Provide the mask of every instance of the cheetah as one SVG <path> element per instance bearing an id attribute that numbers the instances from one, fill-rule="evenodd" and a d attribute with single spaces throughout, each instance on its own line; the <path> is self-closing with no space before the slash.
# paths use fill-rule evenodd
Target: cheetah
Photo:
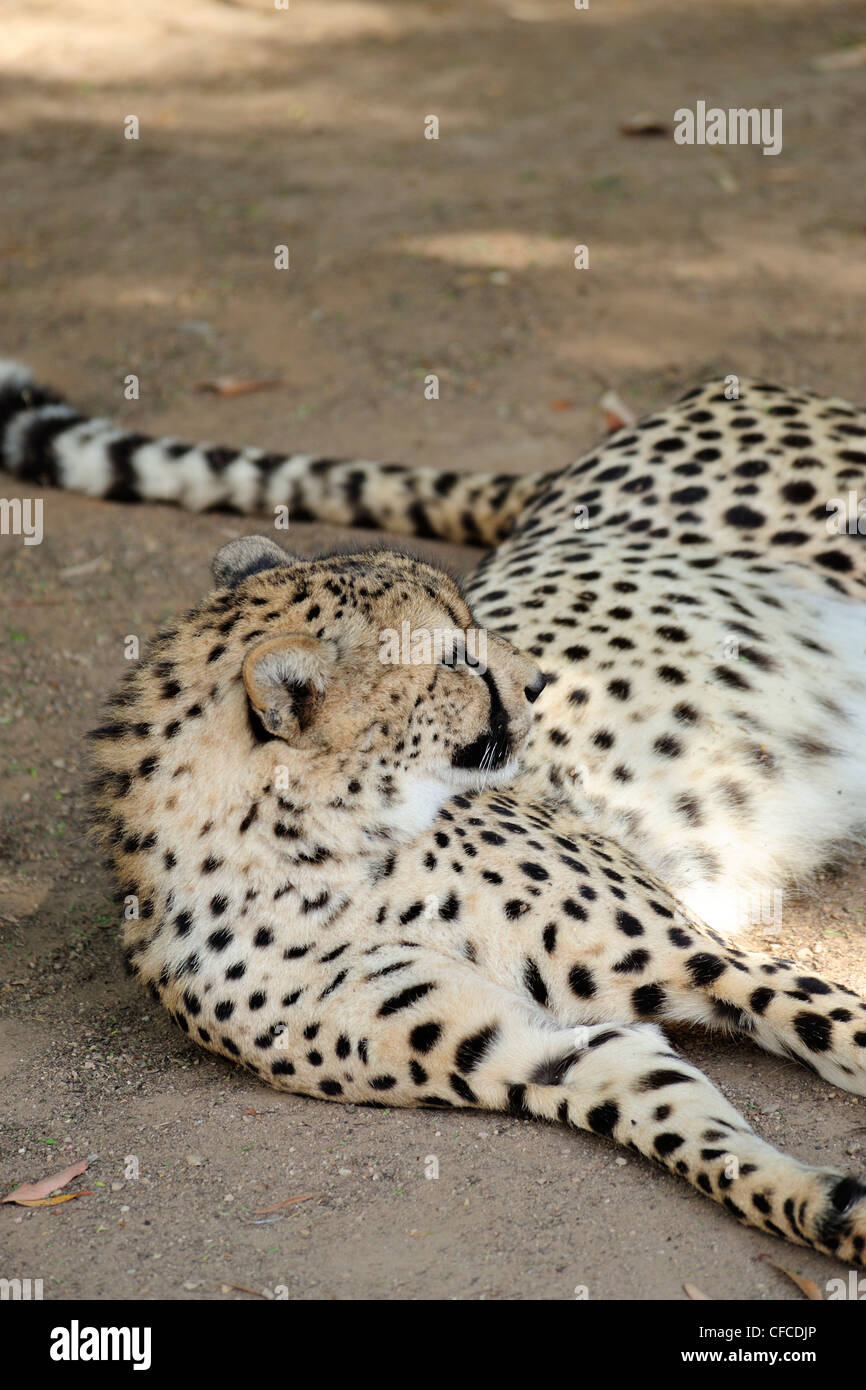
<path id="1" fill-rule="evenodd" d="M 807 876 L 836 845 L 862 837 L 865 668 L 859 536 L 828 525 L 828 509 L 857 488 L 866 462 L 866 418 L 842 402 L 745 382 L 734 402 L 714 383 L 609 440 L 561 473 L 509 479 L 158 441 L 80 415 L 13 366 L 0 377 L 3 464 L 18 476 L 108 496 L 254 511 L 288 503 L 293 515 L 499 544 L 463 587 L 419 558 L 380 548 L 302 561 L 257 535 L 231 542 L 214 558 L 215 593 L 156 637 L 92 734 L 94 815 L 123 899 L 137 908 L 124 927 L 128 964 L 190 1038 L 284 1090 L 357 1103 L 507 1110 L 594 1131 L 661 1163 L 750 1225 L 861 1265 L 866 1262 L 866 1182 L 777 1153 L 669 1043 L 661 1024 L 693 1024 L 741 1035 L 856 1094 L 866 1094 L 866 1001 L 786 960 L 730 945 L 740 896 Z M 487 633 L 484 663 L 458 644 L 439 659 L 383 662 L 381 636 L 407 623 L 417 632 Z"/>
<path id="2" fill-rule="evenodd" d="M 80 413 L 14 363 L 0 364 L 0 465 L 19 477 L 113 499 L 173 502 L 194 510 L 223 506 L 245 514 L 288 507 L 291 517 L 494 547 L 464 584 L 475 622 L 510 639 L 538 661 L 548 678 L 521 760 L 536 795 L 570 805 L 582 822 L 629 848 L 691 910 L 721 933 L 732 936 L 790 885 L 804 887 L 827 860 L 863 843 L 866 820 L 866 608 L 859 600 L 866 582 L 866 520 L 856 513 L 866 471 L 866 414 L 841 400 L 741 379 L 735 389 L 716 381 L 687 391 L 676 404 L 616 433 L 561 472 L 515 476 L 453 473 L 389 463 L 277 454 L 148 437 Z"/>

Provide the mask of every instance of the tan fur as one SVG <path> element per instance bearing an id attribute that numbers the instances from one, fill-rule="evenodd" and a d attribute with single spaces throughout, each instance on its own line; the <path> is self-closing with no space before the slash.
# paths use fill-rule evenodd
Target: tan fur
<path id="1" fill-rule="evenodd" d="M 424 1106 L 480 1106 L 555 1119 L 609 1136 L 666 1165 L 750 1224 L 862 1264 L 866 1242 L 866 1187 L 831 1170 L 812 1168 L 774 1150 L 663 1037 L 658 1022 L 685 1021 L 741 1032 L 770 1050 L 795 1055 L 838 1085 L 866 1095 L 866 1002 L 781 960 L 739 952 L 689 914 L 632 854 L 580 824 L 567 802 L 536 798 L 531 775 L 515 773 L 540 685 L 537 667 L 503 640 L 490 635 L 486 679 L 471 669 L 381 663 L 380 634 L 409 615 L 414 626 L 468 628 L 473 617 L 454 583 L 424 563 L 386 551 L 300 562 L 270 551 L 271 567 L 246 575 L 267 542 L 236 542 L 216 560 L 226 586 L 162 635 L 115 697 L 108 723 L 94 733 L 96 814 L 122 893 L 139 904 L 124 933 L 130 965 L 191 1037 L 277 1086 L 328 1099 Z M 294 707 L 312 689 L 306 728 L 279 702 L 289 689 Z M 501 745 L 494 768 L 483 768 L 485 739 Z M 469 746 L 479 766 L 454 766 Z M 493 684 L 504 714 L 494 730 Z"/>

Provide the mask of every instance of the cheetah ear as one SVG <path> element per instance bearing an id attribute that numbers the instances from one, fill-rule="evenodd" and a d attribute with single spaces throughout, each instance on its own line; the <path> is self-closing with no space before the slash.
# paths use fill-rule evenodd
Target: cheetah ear
<path id="1" fill-rule="evenodd" d="M 314 723 L 336 663 L 336 651 L 333 644 L 302 633 L 276 636 L 252 649 L 246 656 L 242 671 L 245 688 L 253 711 L 269 734 L 292 743 L 297 741 Z"/>
<path id="2" fill-rule="evenodd" d="M 264 570 L 289 564 L 292 558 L 279 546 L 269 538 L 257 535 L 251 535 L 236 539 L 223 546 L 216 554 L 212 563 L 212 574 L 219 587 L 234 587 L 249 576 Z"/>

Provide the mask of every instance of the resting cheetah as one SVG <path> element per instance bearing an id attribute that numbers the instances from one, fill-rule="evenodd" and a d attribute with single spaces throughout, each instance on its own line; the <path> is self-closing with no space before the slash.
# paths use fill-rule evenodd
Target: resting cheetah
<path id="1" fill-rule="evenodd" d="M 194 507 L 226 503 L 247 511 L 288 501 L 294 513 L 464 539 L 503 540 L 462 591 L 440 571 L 387 549 L 298 561 L 261 536 L 233 542 L 215 557 L 216 594 L 158 636 L 94 733 L 96 816 L 123 895 L 140 905 L 125 931 L 130 964 L 190 1036 L 287 1090 L 348 1101 L 509 1109 L 595 1130 L 659 1161 L 752 1225 L 862 1264 L 866 1258 L 866 1184 L 776 1153 L 663 1038 L 659 1021 L 695 1022 L 746 1034 L 764 1048 L 798 1058 L 835 1084 L 866 1095 L 866 1001 L 783 960 L 731 948 L 713 925 L 732 927 L 737 896 L 806 872 L 863 824 L 864 645 L 858 538 L 828 532 L 826 504 L 862 480 L 866 419 L 842 403 L 746 384 L 735 402 L 708 386 L 552 477 L 483 478 L 157 442 L 78 416 L 10 367 L 0 399 L 5 465 L 19 475 L 113 497 L 172 497 Z M 489 628 L 486 668 L 460 658 L 393 666 L 380 660 L 383 630 L 468 631 L 480 620 Z M 587 508 L 591 527 L 574 530 L 574 506 Z"/>

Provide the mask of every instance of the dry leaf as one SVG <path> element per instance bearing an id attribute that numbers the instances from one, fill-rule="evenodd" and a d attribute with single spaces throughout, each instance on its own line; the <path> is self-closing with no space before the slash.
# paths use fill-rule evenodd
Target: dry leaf
<path id="1" fill-rule="evenodd" d="M 666 122 L 652 112 L 640 112 L 621 122 L 619 128 L 621 133 L 631 136 L 659 136 L 667 134 L 669 128 Z"/>
<path id="2" fill-rule="evenodd" d="M 236 1291 L 241 1291 L 259 1298 L 267 1299 L 267 1297 L 262 1291 L 238 1284 L 221 1284 L 221 1292 Z"/>
<path id="3" fill-rule="evenodd" d="M 0 1200 L 3 1203 L 51 1205 L 56 1203 L 45 1201 L 57 1190 L 66 1186 L 75 1178 L 87 1170 L 88 1164 L 86 1160 L 81 1160 L 58 1173 L 31 1184 L 22 1184 Z M 92 1194 L 76 1193 L 59 1198 L 60 1201 L 68 1200 L 75 1196 Z"/>
<path id="4" fill-rule="evenodd" d="M 261 1209 L 254 1212 L 254 1216 L 264 1216 L 280 1210 L 286 1207 L 291 1206 L 324 1196 L 324 1193 L 308 1193 L 292 1197 L 265 1209 Z"/>
<path id="5" fill-rule="evenodd" d="M 571 409 L 573 406 L 574 402 L 568 399 L 562 398 L 557 398 L 549 402 L 549 409 L 556 411 L 565 411 Z"/>
<path id="6" fill-rule="evenodd" d="M 33 1200 L 25 1200 L 20 1198 L 16 1198 L 16 1204 L 26 1207 L 37 1207 L 52 1206 L 67 1202 L 86 1195 L 93 1195 L 92 1190 L 87 1190 L 79 1192 L 58 1194 L 52 1197 Z M 12 1199 L 6 1198 L 7 1201 Z"/>
<path id="7" fill-rule="evenodd" d="M 197 383 L 195 390 L 213 392 L 220 398 L 229 398 L 240 395 L 277 387 L 287 384 L 280 379 L 245 380 L 232 377 L 220 377 Z"/>
<path id="8" fill-rule="evenodd" d="M 602 397 L 599 403 L 604 414 L 604 421 L 606 432 L 612 433 L 622 428 L 634 426 L 635 416 L 624 404 L 616 393 L 608 390 Z"/>
<path id="9" fill-rule="evenodd" d="M 866 65 L 866 43 L 851 48 L 819 56 L 812 61 L 812 67 L 819 71 L 835 71 L 856 68 Z"/>
<path id="10" fill-rule="evenodd" d="M 779 1263 L 769 1255 L 762 1256 L 776 1269 L 783 1274 L 797 1286 L 809 1301 L 824 1301 L 822 1292 L 817 1284 L 811 1279 L 801 1276 Z"/>
<path id="11" fill-rule="evenodd" d="M 682 1286 L 684 1291 L 691 1300 L 696 1301 L 712 1301 L 709 1296 L 702 1292 L 696 1285 L 689 1283 L 684 1283 Z"/>

